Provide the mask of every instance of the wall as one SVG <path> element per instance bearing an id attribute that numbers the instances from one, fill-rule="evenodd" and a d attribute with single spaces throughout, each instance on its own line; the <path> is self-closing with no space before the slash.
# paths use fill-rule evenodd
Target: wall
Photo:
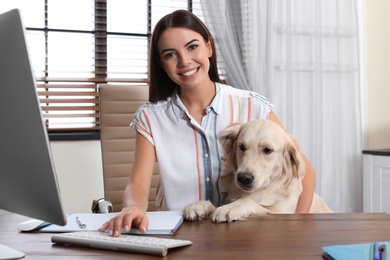
<path id="1" fill-rule="evenodd" d="M 91 212 L 91 208 L 93 199 L 98 199 L 104 197 L 101 151 L 100 140 L 95 141 L 52 141 L 51 146 L 54 163 L 56 170 L 64 209 L 66 213 L 83 212 Z"/>
<path id="2" fill-rule="evenodd" d="M 367 105 L 367 148 L 371 149 L 390 148 L 390 59 L 390 35 L 388 32 L 388 26 L 390 23 L 390 1 L 386 0 L 366 0 L 366 42 L 367 46 L 366 51 L 367 67 L 367 95 L 366 99 Z"/>
<path id="3" fill-rule="evenodd" d="M 66 214 L 73 213 L 91 212 L 92 200 L 104 197 L 104 192 L 100 140 L 95 141 L 55 141 L 50 143 L 54 164 L 56 171 L 64 210 Z M 0 209 L 0 215 L 10 213 Z"/>

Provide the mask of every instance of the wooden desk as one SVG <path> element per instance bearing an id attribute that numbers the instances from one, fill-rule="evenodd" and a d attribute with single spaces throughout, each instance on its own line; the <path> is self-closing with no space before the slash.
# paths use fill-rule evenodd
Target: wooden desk
<path id="1" fill-rule="evenodd" d="M 385 213 L 356 213 L 334 214 L 275 215 L 270 218 L 234 222 L 230 223 L 214 224 L 207 220 L 196 222 L 185 222 L 172 237 L 177 238 L 192 240 L 194 245 L 169 251 L 165 259 L 269 259 L 322 259 L 322 246 L 338 244 L 359 243 L 368 243 L 377 240 L 390 241 L 390 215 Z M 161 257 L 73 247 L 58 246 L 51 243 L 51 234 L 41 233 L 21 233 L 16 230 L 16 225 L 27 218 L 13 214 L 0 216 L 0 243 L 26 253 L 25 259 L 108 259 L 157 259 Z"/>

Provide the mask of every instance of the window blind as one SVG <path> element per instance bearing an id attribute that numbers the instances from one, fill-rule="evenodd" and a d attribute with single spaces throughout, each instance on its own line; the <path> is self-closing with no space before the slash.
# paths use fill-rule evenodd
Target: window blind
<path id="1" fill-rule="evenodd" d="M 139 84 L 147 86 L 149 39 L 154 26 L 161 17 L 168 13 L 178 9 L 188 9 L 204 20 L 199 0 L 73 0 L 61 1 L 39 0 L 21 0 L 14 3 L 6 3 L 0 7 L 0 11 L 4 12 L 12 8 L 17 8 L 21 9 L 27 32 L 27 39 L 34 71 L 37 81 L 37 87 L 44 119 L 49 132 L 84 131 L 99 130 L 99 100 L 97 87 L 99 83 L 122 84 Z"/>

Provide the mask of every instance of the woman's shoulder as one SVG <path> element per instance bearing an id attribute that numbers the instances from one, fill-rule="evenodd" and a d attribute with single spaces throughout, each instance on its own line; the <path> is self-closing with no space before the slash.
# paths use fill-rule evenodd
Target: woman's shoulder
<path id="1" fill-rule="evenodd" d="M 218 85 L 220 88 L 221 92 L 226 94 L 228 95 L 245 98 L 252 97 L 258 99 L 259 99 L 264 102 L 268 102 L 268 99 L 264 96 L 254 91 L 250 90 L 241 89 L 233 87 L 232 86 L 220 83 L 218 83 Z"/>
<path id="2" fill-rule="evenodd" d="M 134 115 L 134 119 L 138 120 L 143 116 L 141 115 L 146 115 L 156 117 L 162 117 L 166 114 L 169 114 L 171 104 L 171 100 L 169 97 L 167 100 L 159 101 L 155 103 L 151 102 L 148 102 L 144 104 L 139 107 Z"/>
<path id="3" fill-rule="evenodd" d="M 155 103 L 151 102 L 148 102 L 142 105 L 137 109 L 139 110 L 149 110 L 151 111 L 156 110 L 160 110 L 167 106 L 170 101 L 169 99 L 167 100 L 159 101 Z"/>

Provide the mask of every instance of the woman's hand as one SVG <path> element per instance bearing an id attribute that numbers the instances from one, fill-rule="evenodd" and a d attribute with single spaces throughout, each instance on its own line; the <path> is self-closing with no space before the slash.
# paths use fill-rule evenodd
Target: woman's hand
<path id="1" fill-rule="evenodd" d="M 108 229 L 109 231 L 109 235 L 117 237 L 121 235 L 122 227 L 126 233 L 133 227 L 138 228 L 142 234 L 145 233 L 148 228 L 149 222 L 146 213 L 148 206 L 148 198 L 154 166 L 154 162 L 156 161 L 154 146 L 143 136 L 137 132 L 134 160 L 129 179 L 123 194 L 123 203 L 124 207 L 118 215 L 102 225 L 102 227 L 98 230 L 102 232 Z"/>
<path id="2" fill-rule="evenodd" d="M 130 231 L 131 227 L 137 227 L 143 235 L 147 231 L 149 223 L 148 219 L 145 212 L 135 207 L 130 208 L 123 208 L 121 212 L 115 217 L 103 224 L 99 231 L 102 232 L 108 229 L 109 231 L 110 236 L 120 237 L 122 228 L 124 228 L 125 233 L 126 232 Z"/>

